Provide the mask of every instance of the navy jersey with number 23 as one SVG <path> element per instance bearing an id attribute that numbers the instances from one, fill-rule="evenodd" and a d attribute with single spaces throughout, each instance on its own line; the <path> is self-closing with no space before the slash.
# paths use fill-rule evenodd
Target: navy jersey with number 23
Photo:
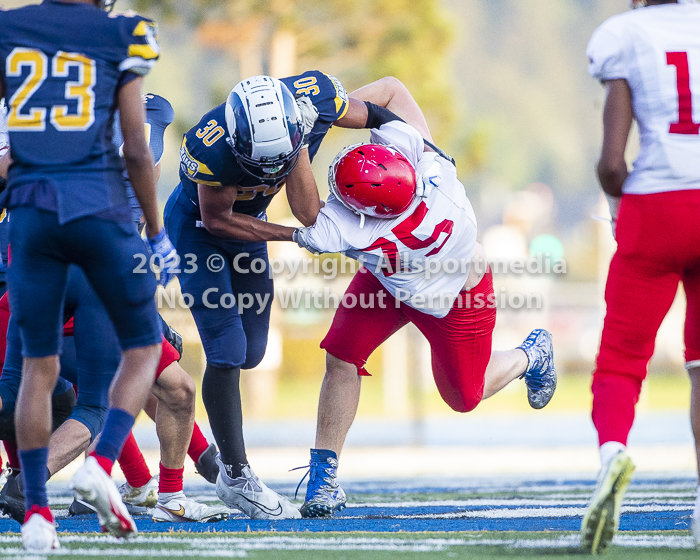
<path id="1" fill-rule="evenodd" d="M 147 74 L 159 55 L 154 22 L 139 16 L 107 14 L 92 4 L 45 1 L 40 4 L 0 12 L 0 55 L 3 84 L 8 107 L 7 123 L 13 162 L 8 175 L 7 207 L 11 208 L 25 204 L 57 212 L 60 224 L 126 204 L 121 161 L 112 140 L 112 125 L 117 90 L 135 76 Z"/>

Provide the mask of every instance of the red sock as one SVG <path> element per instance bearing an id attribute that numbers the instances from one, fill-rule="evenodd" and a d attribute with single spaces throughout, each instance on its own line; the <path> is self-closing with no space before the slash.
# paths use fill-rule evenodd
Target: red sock
<path id="1" fill-rule="evenodd" d="M 50 509 L 48 506 L 42 507 L 36 506 L 38 505 L 33 505 L 30 509 L 26 511 L 25 518 L 25 524 L 33 514 L 37 513 L 41 515 L 48 521 L 51 523 L 54 523 L 54 518 Z"/>
<path id="2" fill-rule="evenodd" d="M 199 462 L 200 456 L 209 448 L 209 443 L 201 431 L 197 423 L 195 421 L 190 444 L 187 452 L 189 456 L 195 463 Z"/>
<path id="3" fill-rule="evenodd" d="M 97 455 L 94 451 L 88 455 L 94 457 L 98 463 L 109 476 L 111 476 L 111 472 L 114 464 L 110 459 Z"/>
<path id="4" fill-rule="evenodd" d="M 15 470 L 20 470 L 20 464 L 19 459 L 17 453 L 17 447 L 16 442 L 12 441 L 3 441 L 4 446 L 8 457 L 8 463 L 11 468 Z"/>
<path id="5" fill-rule="evenodd" d="M 131 431 L 126 440 L 118 461 L 129 485 L 136 488 L 146 485 L 151 480 L 151 474 L 140 449 Z"/>
<path id="6" fill-rule="evenodd" d="M 165 467 L 160 463 L 159 492 L 164 493 L 168 493 L 181 492 L 183 489 L 183 477 L 184 467 L 177 469 L 170 469 Z"/>

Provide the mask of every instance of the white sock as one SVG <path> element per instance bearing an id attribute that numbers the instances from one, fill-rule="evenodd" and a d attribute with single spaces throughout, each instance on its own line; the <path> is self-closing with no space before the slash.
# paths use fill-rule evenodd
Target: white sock
<path id="1" fill-rule="evenodd" d="M 178 492 L 159 492 L 158 502 L 163 505 L 173 499 L 182 499 L 186 497 L 183 490 Z"/>
<path id="2" fill-rule="evenodd" d="M 613 441 L 609 441 L 600 446 L 600 453 L 601 465 L 604 469 L 616 454 L 621 451 L 626 451 L 626 446 L 622 443 Z"/>

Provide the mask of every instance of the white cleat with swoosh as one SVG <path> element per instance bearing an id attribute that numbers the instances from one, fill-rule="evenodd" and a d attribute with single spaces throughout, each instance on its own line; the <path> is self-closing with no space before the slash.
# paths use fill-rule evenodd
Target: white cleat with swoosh
<path id="1" fill-rule="evenodd" d="M 242 476 L 234 479 L 230 478 L 226 473 L 221 463 L 218 459 L 220 469 L 216 485 L 217 494 L 227 507 L 240 510 L 252 519 L 265 520 L 277 520 L 302 518 L 299 510 L 289 500 L 270 489 L 257 477 L 249 466 L 245 466 L 242 470 Z"/>
<path id="2" fill-rule="evenodd" d="M 216 505 L 212 506 L 198 502 L 185 496 L 184 492 L 180 492 L 176 494 L 167 494 L 167 500 L 164 500 L 162 493 L 153 513 L 153 521 L 160 522 L 198 522 L 202 523 L 223 521 L 228 518 L 230 513 L 228 508 L 222 505 Z"/>

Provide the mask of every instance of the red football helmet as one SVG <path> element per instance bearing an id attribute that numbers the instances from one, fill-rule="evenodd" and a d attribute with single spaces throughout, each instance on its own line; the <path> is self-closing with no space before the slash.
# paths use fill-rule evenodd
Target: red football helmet
<path id="1" fill-rule="evenodd" d="M 341 203 L 353 212 L 379 218 L 395 218 L 402 214 L 411 204 L 415 197 L 416 183 L 416 175 L 413 166 L 400 152 L 389 146 L 370 144 L 361 144 L 348 147 L 338 154 L 329 169 L 329 184 L 332 192 Z"/>

